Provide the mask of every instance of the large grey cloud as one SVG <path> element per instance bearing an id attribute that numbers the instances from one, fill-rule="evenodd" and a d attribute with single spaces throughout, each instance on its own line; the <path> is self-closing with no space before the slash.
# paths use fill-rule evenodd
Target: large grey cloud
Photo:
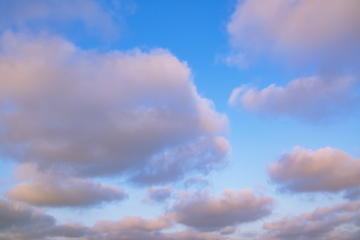
<path id="1" fill-rule="evenodd" d="M 259 239 L 268 240 L 281 240 L 294 239 L 311 240 L 315 239 L 322 240 L 334 239 L 339 240 L 352 240 L 359 239 L 360 235 L 358 224 L 360 217 L 359 211 L 360 209 L 360 201 L 354 202 L 347 202 L 328 207 L 319 207 L 312 212 L 302 214 L 298 216 L 287 216 L 277 221 L 264 223 L 263 228 L 268 231 Z"/>
<path id="2" fill-rule="evenodd" d="M 68 176 L 79 177 L 108 176 L 118 174 L 140 184 L 153 184 L 175 181 L 194 172 L 206 173 L 226 163 L 226 157 L 230 147 L 228 143 L 221 135 L 227 132 L 227 117 L 216 112 L 211 101 L 199 96 L 193 83 L 190 69 L 167 51 L 162 49 L 155 49 L 148 53 L 144 53 L 139 50 L 103 53 L 80 50 L 70 43 L 60 38 L 46 36 L 34 38 L 7 32 L 0 39 L 0 76 L 0 121 L 1 127 L 0 140 L 2 157 L 22 163 L 35 163 L 41 171 L 57 171 L 66 172 Z"/>
<path id="3" fill-rule="evenodd" d="M 297 79 L 290 82 L 285 87 L 277 86 L 273 84 L 261 90 L 244 86 L 234 89 L 228 102 L 232 105 L 261 115 L 280 116 L 287 116 L 306 121 L 317 121 L 326 119 L 348 113 L 358 108 L 360 102 L 359 83 L 354 77 L 349 76 L 345 76 L 329 79 L 319 76 Z"/>
<path id="4" fill-rule="evenodd" d="M 236 192 L 230 189 L 228 189 L 223 192 L 222 196 L 218 198 L 209 196 L 208 192 L 194 193 L 186 192 L 179 195 L 179 200 L 176 201 L 165 217 L 166 218 L 201 231 L 213 231 L 222 229 L 222 228 L 234 226 L 241 223 L 254 221 L 269 215 L 271 214 L 274 201 L 271 197 L 263 196 L 255 196 L 252 191 L 247 189 Z"/>
<path id="5" fill-rule="evenodd" d="M 95 182 L 89 179 L 75 178 L 60 174 L 56 172 L 39 172 L 35 166 L 27 164 L 22 166 L 17 170 L 17 174 L 20 179 L 27 181 L 14 186 L 14 187 L 4 193 L 5 196 L 11 199 L 18 201 L 25 202 L 32 205 L 41 206 L 64 207 L 72 207 L 100 205 L 101 203 L 124 200 L 128 196 L 121 188 Z"/>
<path id="6" fill-rule="evenodd" d="M 56 219 L 42 211 L 20 204 L 7 201 L 0 199 L 0 240 L 14 240 L 21 239 L 25 240 L 46 239 L 50 237 L 67 237 L 76 238 L 84 236 L 88 230 L 88 228 L 82 225 L 69 223 L 63 224 L 57 223 Z"/>
<path id="7" fill-rule="evenodd" d="M 360 9 L 360 5 L 359 1 L 347 0 L 342 1 L 332 0 L 278 0 L 272 1 L 252 0 L 243 1 L 239 0 L 227 26 L 231 44 L 240 53 L 234 55 L 229 61 L 235 64 L 239 63 L 243 65 L 243 62 L 252 61 L 252 55 L 263 54 L 269 54 L 286 60 L 286 62 L 294 65 L 305 64 L 305 65 L 314 64 L 318 67 L 325 68 L 329 71 L 336 70 L 341 70 L 350 66 L 355 68 L 359 66 L 360 36 L 360 16 L 358 13 Z"/>
<path id="8" fill-rule="evenodd" d="M 359 186 L 360 184 L 360 159 L 354 158 L 348 154 L 341 150 L 328 147 L 314 151 L 298 147 L 295 147 L 292 152 L 286 153 L 281 156 L 279 160 L 272 163 L 268 166 L 268 172 L 271 180 L 279 185 L 281 189 L 293 192 L 338 192 L 344 190 L 350 191 Z"/>

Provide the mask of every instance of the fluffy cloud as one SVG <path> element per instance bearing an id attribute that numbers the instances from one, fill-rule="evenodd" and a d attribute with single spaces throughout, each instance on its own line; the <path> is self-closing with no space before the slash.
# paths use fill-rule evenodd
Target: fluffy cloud
<path id="1" fill-rule="evenodd" d="M 87 231 L 87 227 L 81 225 L 68 223 L 59 225 L 53 217 L 45 213 L 21 204 L 10 202 L 0 199 L 0 239 L 4 240 L 29 239 L 44 239 L 48 237 L 63 237 L 76 238 L 84 236 Z"/>
<path id="2" fill-rule="evenodd" d="M 270 164 L 268 167 L 268 172 L 272 181 L 280 185 L 281 189 L 293 192 L 313 192 L 317 191 L 330 192 L 336 192 L 347 189 L 350 190 L 354 187 L 360 185 L 360 160 L 352 157 L 346 153 L 340 150 L 328 147 L 314 151 L 298 147 L 295 147 L 292 152 L 283 154 L 279 160 Z"/>
<path id="3" fill-rule="evenodd" d="M 88 179 L 74 178 L 54 172 L 45 173 L 37 171 L 36 167 L 31 165 L 23 165 L 18 172 L 17 176 L 25 180 L 30 180 L 30 182 L 21 183 L 15 186 L 9 191 L 4 193 L 6 197 L 18 201 L 25 202 L 32 205 L 41 206 L 67 207 L 86 206 L 97 205 L 105 202 L 120 201 L 126 198 L 127 196 L 122 189 L 104 184 L 94 182 Z"/>
<path id="4" fill-rule="evenodd" d="M 201 231 L 212 231 L 219 230 L 226 227 L 231 227 L 237 224 L 247 222 L 254 221 L 269 215 L 271 212 L 274 201 L 271 197 L 263 196 L 256 197 L 251 190 L 243 190 L 236 192 L 230 189 L 226 189 L 223 193 L 221 197 L 217 198 L 210 197 L 207 192 L 202 192 L 197 194 L 186 192 L 179 195 L 180 199 L 174 203 L 172 209 L 164 216 L 168 219 L 191 227 Z"/>
<path id="5" fill-rule="evenodd" d="M 261 239 L 272 240 L 301 239 L 306 240 L 318 239 L 321 240 L 329 239 L 344 240 L 352 240 L 359 239 L 360 235 L 360 232 L 357 225 L 360 218 L 359 209 L 360 211 L 360 201 L 355 202 L 348 202 L 328 207 L 319 207 L 313 212 L 302 214 L 299 216 L 287 216 L 278 221 L 264 223 L 263 228 L 269 231 L 261 237 Z"/>
<path id="6" fill-rule="evenodd" d="M 266 52 L 287 57 L 287 61 L 314 63 L 330 68 L 337 68 L 349 66 L 359 66 L 360 34 L 360 15 L 358 14 L 360 7 L 360 2 L 351 0 L 345 0 L 340 2 L 336 0 L 279 0 L 271 1 L 253 0 L 239 1 L 227 27 L 230 37 L 231 44 L 241 52 L 247 53 L 248 50 L 256 52 Z"/>
<path id="7" fill-rule="evenodd" d="M 171 196 L 173 190 L 172 186 L 168 185 L 167 186 L 161 187 L 160 188 L 156 187 L 152 187 L 146 190 L 146 196 L 143 201 L 148 203 L 152 203 L 156 202 L 159 203 L 163 202 Z"/>
<path id="8" fill-rule="evenodd" d="M 58 171 L 74 177 L 86 177 L 120 175 L 140 184 L 154 184 L 174 181 L 194 172 L 206 173 L 226 163 L 226 157 L 230 148 L 228 142 L 221 135 L 227 132 L 227 118 L 214 110 L 212 102 L 198 95 L 192 81 L 190 69 L 167 51 L 162 49 L 156 49 L 146 54 L 140 51 L 100 53 L 93 51 L 82 51 L 63 39 L 46 37 L 32 38 L 16 35 L 9 32 L 0 38 L 0 76 L 0 123 L 2 127 L 0 134 L 1 156 L 22 163 L 35 163 L 40 171 Z"/>
<path id="9" fill-rule="evenodd" d="M 229 102 L 232 106 L 240 107 L 246 110 L 257 113 L 261 115 L 280 116 L 288 116 L 307 121 L 316 121 L 348 112 L 355 109 L 358 106 L 360 98 L 359 93 L 359 84 L 354 78 L 347 76 L 340 77 L 330 80 L 317 76 L 318 77 L 302 78 L 291 81 L 286 87 L 280 87 L 273 84 L 259 91 L 255 88 L 248 88 L 244 86 L 234 89 L 230 97 Z"/>

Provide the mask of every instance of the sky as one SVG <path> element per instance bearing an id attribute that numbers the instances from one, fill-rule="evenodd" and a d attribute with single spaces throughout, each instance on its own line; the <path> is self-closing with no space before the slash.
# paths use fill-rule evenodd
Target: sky
<path id="1" fill-rule="evenodd" d="M 182 0 L 0 0 L 0 240 L 118 240 L 123 239 L 198 240 L 360 240 L 360 0 L 210 0 L 204 1 Z"/>

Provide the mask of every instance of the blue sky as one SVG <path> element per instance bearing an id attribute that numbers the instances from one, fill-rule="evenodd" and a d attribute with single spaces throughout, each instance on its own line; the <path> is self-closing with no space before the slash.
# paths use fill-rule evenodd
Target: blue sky
<path id="1" fill-rule="evenodd" d="M 360 52 L 360 3 L 350 0 L 277 0 L 272 2 L 261 0 L 192 1 L 158 0 L 154 1 L 136 0 L 8 1 L 0 1 L 0 213 L 0 239 L 77 239 L 81 240 L 104 239 L 196 239 L 217 240 L 358 239 L 360 215 L 360 86 L 359 82 Z"/>

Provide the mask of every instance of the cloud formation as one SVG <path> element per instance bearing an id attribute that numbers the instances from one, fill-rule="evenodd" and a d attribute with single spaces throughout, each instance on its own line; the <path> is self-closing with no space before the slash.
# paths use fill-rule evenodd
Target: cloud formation
<path id="1" fill-rule="evenodd" d="M 234 89 L 229 99 L 229 103 L 233 106 L 245 109 L 245 110 L 256 113 L 260 115 L 279 116 L 287 116 L 306 121 L 317 121 L 344 114 L 356 109 L 359 105 L 360 100 L 359 89 L 359 85 L 355 78 L 348 76 L 344 76 L 333 79 L 325 79 L 317 75 L 316 77 L 302 78 L 290 81 L 286 87 L 277 86 L 273 84 L 259 91 L 255 88 L 248 88 L 244 86 Z"/>
<path id="2" fill-rule="evenodd" d="M 263 196 L 255 196 L 252 191 L 247 189 L 236 192 L 230 189 L 226 189 L 223 193 L 221 197 L 217 198 L 209 196 L 208 192 L 194 193 L 186 192 L 179 195 L 179 200 L 176 201 L 165 217 L 166 218 L 201 231 L 213 231 L 220 230 L 226 227 L 232 227 L 238 224 L 257 220 L 271 214 L 274 201 L 271 197 Z"/>
<path id="3" fill-rule="evenodd" d="M 58 224 L 55 218 L 45 213 L 24 205 L 6 201 L 0 198 L 0 239 L 4 240 L 31 239 L 44 239 L 50 237 L 63 237 L 76 238 L 84 236 L 88 230 L 87 227 L 81 225 L 68 223 L 64 224 Z"/>
<path id="4" fill-rule="evenodd" d="M 152 203 L 156 202 L 157 203 L 161 203 L 168 199 L 170 197 L 171 197 L 173 190 L 172 186 L 168 185 L 167 185 L 163 187 L 152 187 L 146 190 L 146 196 L 143 200 L 143 201 L 148 203 Z"/>
<path id="5" fill-rule="evenodd" d="M 279 240 L 296 239 L 309 240 L 316 239 L 323 240 L 327 239 L 346 240 L 352 240 L 359 239 L 360 233 L 358 226 L 358 222 L 360 219 L 359 209 L 360 211 L 360 202 L 347 202 L 328 207 L 319 207 L 312 212 L 302 214 L 299 216 L 287 216 L 277 221 L 264 223 L 263 228 L 269 231 L 259 239 L 268 240 Z"/>
<path id="6" fill-rule="evenodd" d="M 32 163 L 37 165 L 39 171 L 57 171 L 66 172 L 68 176 L 79 177 L 108 176 L 119 175 L 139 184 L 146 185 L 175 181 L 195 172 L 206 173 L 226 163 L 226 157 L 230 147 L 226 139 L 222 136 L 227 130 L 227 117 L 216 112 L 211 101 L 199 96 L 193 83 L 190 69 L 167 51 L 162 49 L 155 49 L 146 54 L 140 51 L 100 53 L 93 51 L 83 51 L 61 38 L 45 37 L 32 38 L 7 32 L 0 38 L 0 73 L 2 77 L 0 83 L 0 123 L 2 127 L 0 139 L 2 157 L 21 163 Z"/>
<path id="7" fill-rule="evenodd" d="M 127 198 L 127 194 L 120 188 L 104 184 L 98 183 L 88 179 L 74 178 L 54 172 L 43 173 L 38 171 L 34 165 L 23 165 L 17 170 L 17 174 L 21 179 L 31 181 L 16 185 L 9 191 L 4 193 L 5 196 L 13 200 L 24 202 L 32 205 L 41 206 L 64 207 L 73 207 L 98 205 L 102 203 L 123 200 Z"/>
<path id="8" fill-rule="evenodd" d="M 360 9 L 360 4 L 358 1 L 346 0 L 340 2 L 336 0 L 278 0 L 272 1 L 252 0 L 242 1 L 239 0 L 235 11 L 232 15 L 227 27 L 231 43 L 234 48 L 245 54 L 254 53 L 269 53 L 281 57 L 286 57 L 287 62 L 308 64 L 314 63 L 329 70 L 333 68 L 339 69 L 350 66 L 355 68 L 359 66 L 360 36 L 360 16 L 358 13 Z"/>
<path id="9" fill-rule="evenodd" d="M 99 239 L 106 240 L 122 239 L 135 240 L 141 239 L 160 240 L 172 240 L 176 239 L 185 240 L 230 240 L 231 238 L 218 235 L 214 233 L 204 233 L 186 229 L 186 230 L 174 232 L 165 232 L 161 231 L 171 227 L 172 223 L 162 218 L 154 219 L 143 219 L 142 217 L 126 216 L 122 219 L 117 221 L 103 220 L 98 221 L 91 227 L 70 223 L 59 224 L 55 218 L 43 212 L 31 207 L 22 204 L 10 202 L 0 199 L 0 240 L 16 240 L 20 239 L 27 240 L 43 240 L 58 237 L 62 239 L 95 240 Z"/>
<path id="10" fill-rule="evenodd" d="M 338 192 L 344 190 L 350 191 L 355 187 L 360 185 L 360 159 L 353 158 L 348 154 L 340 150 L 328 147 L 314 151 L 299 147 L 295 147 L 292 152 L 286 153 L 281 156 L 279 160 L 272 163 L 268 166 L 268 171 L 270 178 L 274 183 L 279 184 L 280 189 L 292 192 Z"/>

